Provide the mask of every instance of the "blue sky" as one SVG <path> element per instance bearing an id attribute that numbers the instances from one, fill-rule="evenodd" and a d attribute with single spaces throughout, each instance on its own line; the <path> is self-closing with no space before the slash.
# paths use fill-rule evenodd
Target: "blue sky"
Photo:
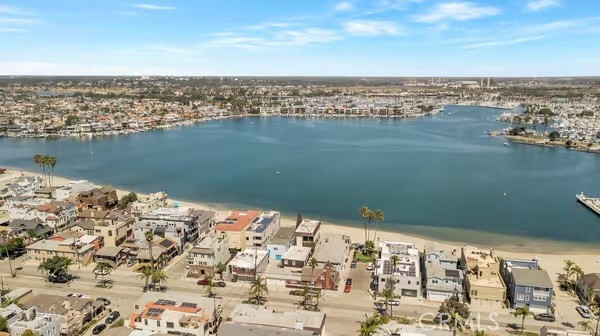
<path id="1" fill-rule="evenodd" d="M 220 75 L 427 76 L 600 76 L 600 0 L 254 0 L 0 0 L 0 74 L 87 75 Z"/>

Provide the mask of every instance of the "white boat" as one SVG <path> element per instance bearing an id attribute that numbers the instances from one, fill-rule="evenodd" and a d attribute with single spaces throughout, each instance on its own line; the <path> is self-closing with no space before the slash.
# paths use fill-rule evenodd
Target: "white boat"
<path id="1" fill-rule="evenodd" d="M 509 145 L 508 141 L 507 143 L 506 141 L 504 144 L 505 147 L 508 147 Z"/>

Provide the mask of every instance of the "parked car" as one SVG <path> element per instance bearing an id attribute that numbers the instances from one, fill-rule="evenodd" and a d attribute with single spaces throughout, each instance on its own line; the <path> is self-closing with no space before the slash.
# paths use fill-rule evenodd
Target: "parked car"
<path id="1" fill-rule="evenodd" d="M 84 295 L 80 293 L 71 293 L 67 294 L 67 297 L 71 297 L 82 298 L 84 297 Z"/>
<path id="2" fill-rule="evenodd" d="M 105 324 L 99 324 L 95 326 L 92 331 L 92 334 L 97 335 L 101 333 L 102 331 L 106 329 L 107 325 Z"/>
<path id="3" fill-rule="evenodd" d="M 96 275 L 104 275 L 104 276 L 109 274 L 108 270 L 104 269 L 100 270 L 95 270 L 94 273 Z"/>
<path id="4" fill-rule="evenodd" d="M 101 297 L 99 297 L 95 299 L 97 300 L 95 301 L 101 301 L 106 306 L 110 305 L 111 301 L 109 299 Z"/>
<path id="5" fill-rule="evenodd" d="M 348 278 L 346 281 L 346 285 L 352 285 L 352 278 Z"/>
<path id="6" fill-rule="evenodd" d="M 588 306 L 580 305 L 576 307 L 576 311 L 584 318 L 591 318 L 592 316 L 591 312 Z"/>
<path id="7" fill-rule="evenodd" d="M 131 259 L 129 261 L 128 259 L 127 266 L 127 267 L 131 267 L 131 266 L 135 265 L 136 261 Z"/>
<path id="8" fill-rule="evenodd" d="M 399 299 L 393 298 L 388 301 L 388 304 L 392 306 L 399 306 L 400 304 L 400 303 Z"/>
<path id="9" fill-rule="evenodd" d="M 201 279 L 197 281 L 197 285 L 207 285 L 209 283 L 209 279 L 205 278 L 203 279 Z"/>
<path id="10" fill-rule="evenodd" d="M 351 291 L 352 287 L 352 280 L 353 279 L 349 278 L 346 280 L 346 284 L 344 290 L 345 293 L 349 293 Z"/>
<path id="11" fill-rule="evenodd" d="M 371 262 L 369 262 L 366 267 L 367 270 L 370 271 L 374 270 L 374 264 Z"/>
<path id="12" fill-rule="evenodd" d="M 105 321 L 106 324 L 111 324 L 117 320 L 120 316 L 120 313 L 117 311 L 111 311 L 113 312 L 109 313 Z"/>
<path id="13" fill-rule="evenodd" d="M 226 283 L 223 281 L 217 281 L 215 284 L 216 287 L 226 287 Z"/>
<path id="14" fill-rule="evenodd" d="M 357 264 L 358 263 L 354 260 L 353 260 L 350 265 L 351 268 L 356 268 Z"/>
<path id="15" fill-rule="evenodd" d="M 534 317 L 535 320 L 549 322 L 555 322 L 555 317 L 553 314 L 545 313 L 541 313 L 539 314 L 535 314 Z"/>
<path id="16" fill-rule="evenodd" d="M 289 293 L 289 295 L 298 296 L 303 296 L 303 290 L 291 290 Z"/>
<path id="17" fill-rule="evenodd" d="M 71 279 L 71 277 L 67 275 L 51 275 L 48 277 L 48 281 L 49 281 L 52 283 L 66 283 L 70 281 Z"/>

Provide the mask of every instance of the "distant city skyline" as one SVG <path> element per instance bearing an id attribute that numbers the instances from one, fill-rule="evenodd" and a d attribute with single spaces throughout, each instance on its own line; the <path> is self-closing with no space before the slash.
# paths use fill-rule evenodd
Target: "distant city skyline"
<path id="1" fill-rule="evenodd" d="M 558 0 L 346 0 L 339 1 L 223 0 L 186 1 L 182 0 L 9 0 L 0 2 L 0 75 L 141 75 L 214 76 L 348 76 L 493 77 L 600 76 L 600 4 L 593 0 L 570 1 Z"/>

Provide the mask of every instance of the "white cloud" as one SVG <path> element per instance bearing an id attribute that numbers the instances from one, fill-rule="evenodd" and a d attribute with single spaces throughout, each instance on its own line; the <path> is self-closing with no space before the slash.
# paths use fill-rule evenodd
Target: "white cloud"
<path id="1" fill-rule="evenodd" d="M 11 6 L 1 5 L 0 6 L 0 14 L 15 15 L 24 15 L 28 13 L 24 10 L 20 8 Z"/>
<path id="2" fill-rule="evenodd" d="M 398 25 L 393 22 L 387 21 L 361 20 L 352 21 L 346 22 L 344 26 L 344 30 L 350 34 L 354 35 L 363 36 L 395 35 L 401 34 L 402 29 Z"/>
<path id="3" fill-rule="evenodd" d="M 136 8 L 149 10 L 158 11 L 164 11 L 177 9 L 175 7 L 158 5 L 143 3 L 139 4 L 132 4 L 131 6 Z"/>
<path id="4" fill-rule="evenodd" d="M 465 21 L 484 17 L 493 16 L 500 14 L 500 9 L 490 6 L 482 6 L 469 2 L 452 2 L 450 3 L 442 3 L 433 8 L 433 10 L 426 14 L 414 16 L 414 20 L 418 22 L 424 22 L 428 23 L 437 22 L 444 20 L 448 20 Z"/>
<path id="5" fill-rule="evenodd" d="M 539 11 L 543 9 L 559 5 L 559 0 L 532 0 L 527 3 L 527 9 L 531 11 Z"/>
<path id="6" fill-rule="evenodd" d="M 294 26 L 295 24 L 288 22 L 265 22 L 263 23 L 257 24 L 249 27 L 247 28 L 254 30 L 261 30 L 273 28 L 285 28 Z"/>
<path id="7" fill-rule="evenodd" d="M 276 32 L 266 36 L 248 36 L 232 33 L 213 34 L 216 38 L 208 42 L 209 46 L 219 47 L 242 48 L 242 49 L 255 50 L 288 46 L 305 46 L 315 44 L 321 44 L 335 41 L 341 38 L 337 32 L 329 30 L 316 28 L 308 28 L 300 30 L 285 30 Z"/>
<path id="8" fill-rule="evenodd" d="M 525 37 L 506 40 L 502 40 L 490 41 L 472 44 L 466 46 L 466 48 L 480 48 L 489 47 L 502 46 L 520 44 L 528 42 L 540 40 L 545 38 L 545 36 L 533 36 L 529 37 Z"/>
<path id="9" fill-rule="evenodd" d="M 377 5 L 380 11 L 381 10 L 402 10 L 406 9 L 407 6 L 413 3 L 420 3 L 424 0 L 379 0 Z"/>
<path id="10" fill-rule="evenodd" d="M 341 1 L 343 2 L 339 2 L 334 6 L 334 10 L 337 11 L 349 11 L 354 10 L 354 5 L 352 2 L 348 1 Z"/>
<path id="11" fill-rule="evenodd" d="M 20 28 L 4 27 L 0 27 L 0 33 L 5 32 L 12 32 L 10 33 L 17 32 L 24 32 L 27 30 Z"/>
<path id="12" fill-rule="evenodd" d="M 33 25 L 38 23 L 38 21 L 30 19 L 16 18 L 0 17 L 0 24 L 5 24 L 24 25 Z"/>

